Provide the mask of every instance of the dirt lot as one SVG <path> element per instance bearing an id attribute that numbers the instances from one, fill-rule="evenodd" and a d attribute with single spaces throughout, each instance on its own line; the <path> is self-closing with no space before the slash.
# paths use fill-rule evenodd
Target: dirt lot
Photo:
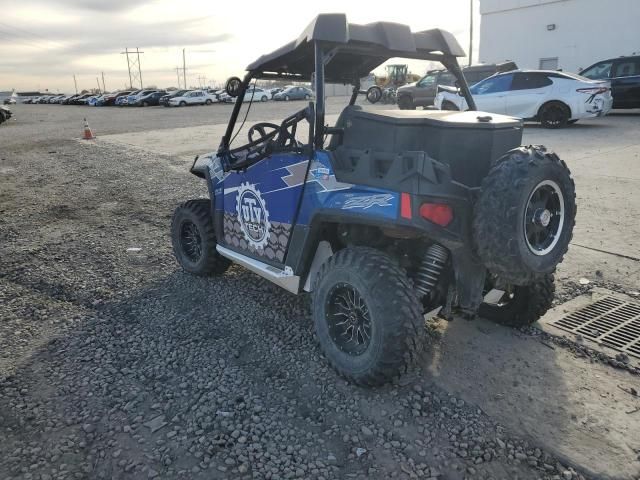
<path id="1" fill-rule="evenodd" d="M 398 384 L 375 390 L 358 389 L 336 378 L 318 354 L 306 297 L 295 297 L 237 267 L 218 279 L 199 279 L 182 273 L 172 258 L 168 227 L 174 206 L 185 199 L 206 195 L 204 185 L 186 172 L 190 136 L 219 131 L 232 109 L 227 105 L 178 109 L 91 108 L 50 105 L 15 105 L 15 119 L 0 128 L 0 479 L 202 478 L 331 479 L 359 478 L 518 479 L 640 478 L 640 413 L 625 414 L 640 406 L 640 400 L 615 386 L 638 389 L 637 361 L 617 369 L 559 339 L 501 328 L 480 320 L 437 326 L 421 367 Z M 559 271 L 558 304 L 597 285 L 633 294 L 640 284 L 640 203 L 637 192 L 640 185 L 640 115 L 620 114 L 553 133 L 528 126 L 525 143 L 547 143 L 567 159 L 578 184 L 579 215 L 572 250 Z M 272 102 L 253 106 L 252 121 L 282 118 L 296 107 Z M 101 137 L 95 143 L 77 141 L 85 115 Z M 132 131 L 153 139 L 152 146 L 121 140 Z M 328 113 L 337 114 L 341 101 L 330 101 Z M 579 285 L 579 277 L 590 278 L 590 285 Z"/>

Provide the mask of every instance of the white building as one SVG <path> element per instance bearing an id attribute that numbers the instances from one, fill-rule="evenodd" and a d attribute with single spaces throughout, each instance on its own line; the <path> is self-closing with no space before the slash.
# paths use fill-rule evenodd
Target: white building
<path id="1" fill-rule="evenodd" d="M 479 60 L 484 63 L 490 63 L 514 60 L 520 68 L 541 69 L 561 69 L 565 71 L 576 72 L 598 61 L 640 52 L 640 0 L 480 0 L 481 23 Z"/>

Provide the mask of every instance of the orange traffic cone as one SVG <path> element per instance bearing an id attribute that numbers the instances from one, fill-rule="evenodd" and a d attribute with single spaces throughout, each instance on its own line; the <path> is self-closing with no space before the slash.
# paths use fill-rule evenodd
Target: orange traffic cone
<path id="1" fill-rule="evenodd" d="M 88 140 L 96 139 L 92 132 L 89 126 L 87 119 L 85 117 L 84 122 L 84 132 L 83 139 Z"/>

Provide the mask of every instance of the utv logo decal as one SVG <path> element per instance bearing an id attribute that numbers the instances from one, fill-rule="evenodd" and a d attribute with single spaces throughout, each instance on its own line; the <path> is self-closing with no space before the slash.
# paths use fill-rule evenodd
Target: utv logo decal
<path id="1" fill-rule="evenodd" d="M 389 202 L 393 199 L 393 194 L 375 194 L 377 195 L 356 196 L 346 199 L 343 205 L 343 209 L 367 209 L 375 206 L 384 207 L 393 205 Z"/>
<path id="2" fill-rule="evenodd" d="M 269 220 L 269 213 L 259 191 L 252 185 L 246 183 L 240 185 L 236 199 L 236 206 L 238 215 L 238 219 L 243 233 L 250 245 L 257 249 L 262 249 L 267 245 L 269 238 L 270 225 Z"/>

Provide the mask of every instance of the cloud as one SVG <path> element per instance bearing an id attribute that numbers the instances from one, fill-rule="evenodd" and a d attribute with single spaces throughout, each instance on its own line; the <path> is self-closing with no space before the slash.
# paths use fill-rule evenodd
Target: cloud
<path id="1" fill-rule="evenodd" d="M 78 9 L 99 12 L 120 12 L 133 9 L 141 6 L 150 5 L 157 2 L 155 0 L 56 0 L 56 8 L 67 9 Z M 35 3 L 39 3 L 43 5 L 50 5 L 49 2 L 36 2 Z"/>

